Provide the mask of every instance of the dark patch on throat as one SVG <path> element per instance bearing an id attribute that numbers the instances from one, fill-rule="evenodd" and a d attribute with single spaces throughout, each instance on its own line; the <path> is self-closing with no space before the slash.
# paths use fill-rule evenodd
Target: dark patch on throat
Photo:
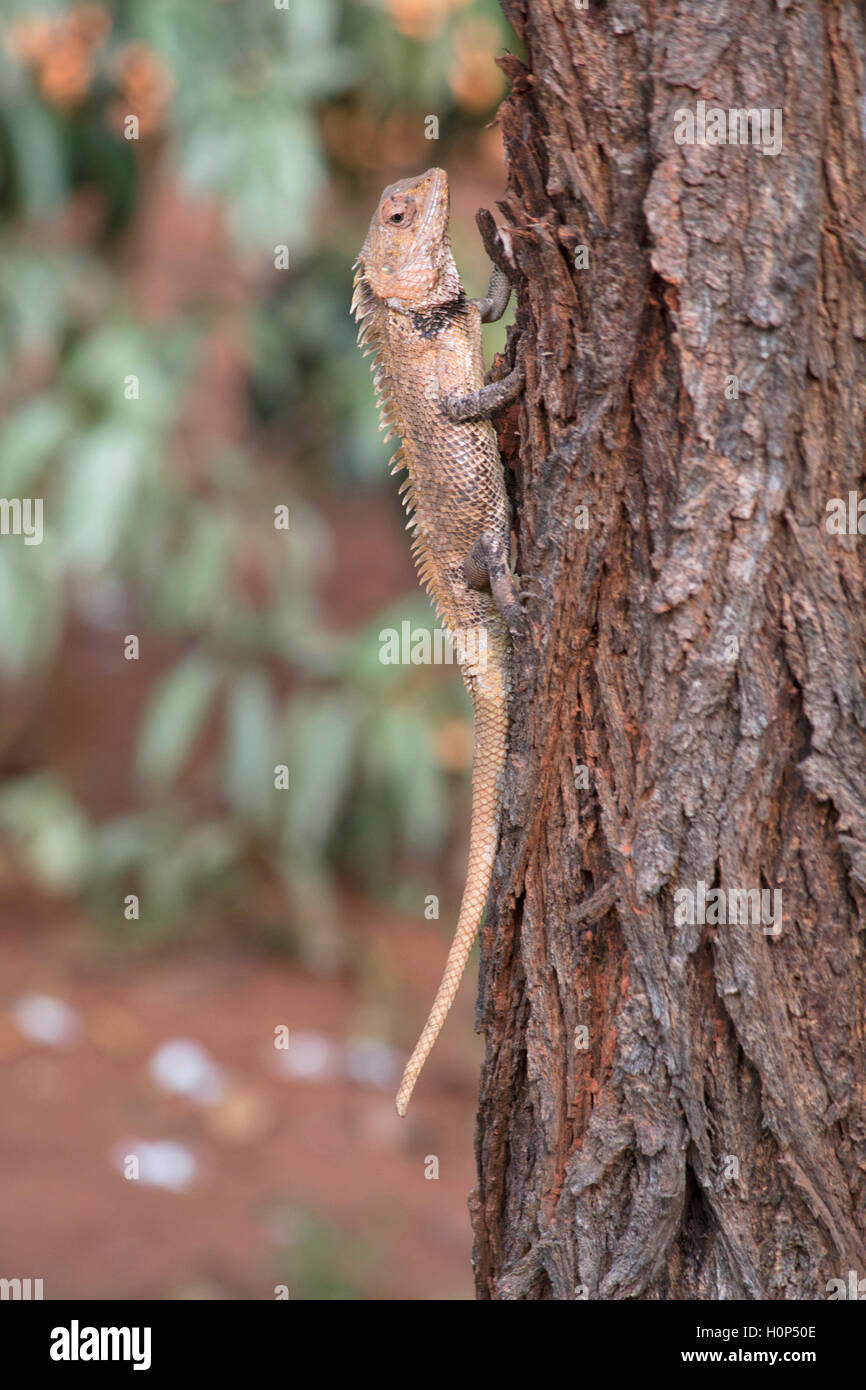
<path id="1" fill-rule="evenodd" d="M 454 300 L 426 311 L 412 311 L 410 315 L 413 329 L 425 339 L 430 339 L 439 335 L 458 317 L 464 313 L 467 302 L 465 293 L 462 288 Z"/>

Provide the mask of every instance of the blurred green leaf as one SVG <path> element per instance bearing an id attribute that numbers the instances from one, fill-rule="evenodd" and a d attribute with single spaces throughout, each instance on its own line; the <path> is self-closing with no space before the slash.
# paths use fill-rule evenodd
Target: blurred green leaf
<path id="1" fill-rule="evenodd" d="M 147 785 L 156 788 L 165 786 L 174 779 L 191 750 L 221 678 L 219 669 L 210 658 L 194 652 L 179 662 L 163 680 L 149 702 L 141 731 L 136 761 L 138 774 Z"/>
<path id="2" fill-rule="evenodd" d="M 131 814 L 118 816 L 95 828 L 93 838 L 93 861 L 95 873 L 102 878 L 111 879 L 130 874 L 147 856 L 154 838 L 151 815 L 145 811 Z"/>
<path id="3" fill-rule="evenodd" d="M 233 677 L 227 688 L 224 766 L 224 787 L 227 800 L 238 814 L 261 824 L 274 807 L 274 714 L 273 703 L 267 679 L 261 671 L 247 670 Z"/>
<path id="4" fill-rule="evenodd" d="M 18 846 L 36 880 L 51 892 L 76 892 L 84 885 L 90 865 L 90 835 L 87 820 L 68 792 L 49 775 L 38 775 L 11 783 L 0 791 L 0 826 Z"/>
<path id="5" fill-rule="evenodd" d="M 54 567 L 51 558 L 47 555 L 48 545 L 25 547 L 21 537 L 5 537 L 0 548 L 0 669 L 8 676 L 20 676 L 34 667 L 48 655 L 59 634 L 62 597 L 55 580 Z"/>
<path id="6" fill-rule="evenodd" d="M 62 133 L 54 116 L 40 101 L 26 98 L 21 104 L 9 104 L 6 113 L 14 176 L 23 209 L 29 217 L 39 216 L 62 202 L 68 191 L 67 173 Z"/>
<path id="7" fill-rule="evenodd" d="M 61 507 L 61 544 L 68 563 L 93 571 L 103 568 L 116 553 L 125 527 L 131 518 L 144 463 L 145 452 L 141 440 L 131 431 L 119 425 L 102 425 L 79 438 L 70 451 Z"/>
<path id="8" fill-rule="evenodd" d="M 184 518 L 185 543 L 161 566 L 157 575 L 156 610 L 162 622 L 178 631 L 206 628 L 215 611 L 215 597 L 222 594 L 233 542 L 231 518 L 209 508 Z M 226 602 L 217 609 L 225 617 L 232 612 Z"/>
<path id="9" fill-rule="evenodd" d="M 64 375 L 66 388 L 78 391 L 97 404 L 106 416 L 117 416 L 117 425 L 133 434 L 151 434 L 168 424 L 176 408 L 177 384 L 174 375 L 182 361 L 185 345 L 178 335 L 163 337 L 158 348 L 138 326 L 128 322 L 117 322 L 105 326 L 83 338 L 68 359 Z"/>
<path id="10" fill-rule="evenodd" d="M 326 839 L 333 830 L 352 773 L 353 749 L 359 726 L 359 712 L 350 692 L 340 694 L 298 695 L 293 699 L 285 725 L 287 756 L 285 760 L 291 773 L 285 824 L 288 844 L 304 848 L 306 852 L 323 850 Z"/>
<path id="11" fill-rule="evenodd" d="M 8 419 L 0 435 L 0 495 L 7 497 L 21 496 L 68 434 L 72 423 L 71 413 L 65 401 L 55 395 L 44 394 L 30 400 Z"/>
<path id="12" fill-rule="evenodd" d="M 385 784 L 398 812 L 403 842 L 408 849 L 430 851 L 438 847 L 442 840 L 446 823 L 445 805 L 442 794 L 443 781 L 435 759 L 430 723 L 421 710 L 392 705 L 375 720 L 364 743 L 364 765 Z"/>

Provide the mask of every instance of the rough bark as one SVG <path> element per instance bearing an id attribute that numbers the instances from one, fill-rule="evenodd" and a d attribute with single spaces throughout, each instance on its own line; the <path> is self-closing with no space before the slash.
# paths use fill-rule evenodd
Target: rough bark
<path id="1" fill-rule="evenodd" d="M 528 388 L 500 435 L 512 476 L 519 569 L 537 596 L 528 604 L 532 636 L 521 649 L 503 838 L 484 938 L 479 1022 L 488 1035 L 477 1136 L 478 1184 L 472 1200 L 479 1297 L 516 1299 L 822 1299 L 829 1278 L 866 1277 L 866 1160 L 863 931 L 866 890 L 865 536 L 828 533 L 826 502 L 864 492 L 863 440 L 866 373 L 866 11 L 852 0 L 621 0 L 580 10 L 566 0 L 504 0 L 528 58 L 502 60 L 513 87 L 500 113 L 510 174 L 503 210 L 519 291 L 519 318 L 508 349 L 523 362 Z M 749 146 L 676 145 L 674 113 L 701 100 L 719 107 L 783 108 L 783 148 L 775 158 Z M 678 923 L 676 893 L 702 882 L 711 888 L 782 890 L 782 933 L 749 924 Z M 574 266 L 578 246 L 588 247 L 588 268 Z"/>

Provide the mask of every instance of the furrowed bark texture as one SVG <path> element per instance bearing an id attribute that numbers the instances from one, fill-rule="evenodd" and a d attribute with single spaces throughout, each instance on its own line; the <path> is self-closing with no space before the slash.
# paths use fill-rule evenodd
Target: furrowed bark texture
<path id="1" fill-rule="evenodd" d="M 829 1278 L 866 1277 L 866 1123 L 864 1119 L 864 905 L 866 901 L 865 536 L 828 534 L 827 501 L 862 494 L 866 350 L 866 11 L 855 2 L 719 0 L 715 4 L 625 0 L 579 10 L 565 0 L 506 0 L 505 11 L 526 46 L 527 61 L 502 60 L 513 86 L 501 112 L 510 175 L 503 211 L 520 290 L 517 341 L 528 384 L 501 437 L 513 478 L 516 525 L 532 635 L 520 650 L 505 824 L 484 946 L 479 1021 L 487 1032 L 473 1201 L 478 1296 L 511 1299 L 822 1299 Z M 677 145 L 675 111 L 711 106 L 782 108 L 783 150 L 773 157 L 752 146 Z M 748 922 L 678 924 L 676 892 L 780 890 L 783 928 L 777 937 Z"/>

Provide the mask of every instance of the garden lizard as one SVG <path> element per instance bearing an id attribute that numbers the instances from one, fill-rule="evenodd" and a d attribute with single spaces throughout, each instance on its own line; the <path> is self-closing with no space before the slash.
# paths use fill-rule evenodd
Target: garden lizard
<path id="1" fill-rule="evenodd" d="M 502 317 L 511 291 L 507 276 L 494 268 L 486 300 L 473 301 L 466 298 L 450 246 L 448 181 L 445 172 L 436 168 L 385 188 L 356 263 L 352 309 L 359 323 L 359 344 L 375 357 L 375 384 L 382 428 L 402 440 L 391 471 L 409 470 L 400 490 L 407 510 L 419 575 L 453 639 L 474 710 L 475 734 L 468 871 L 455 934 L 431 1013 L 404 1073 L 396 1101 L 398 1114 L 404 1116 L 416 1081 L 440 1031 L 455 996 L 485 908 L 498 839 L 508 726 L 511 638 L 521 633 L 522 601 L 509 566 L 510 516 L 502 465 L 489 414 L 517 394 L 524 380 L 518 368 L 502 380 L 484 384 L 481 324 Z"/>

